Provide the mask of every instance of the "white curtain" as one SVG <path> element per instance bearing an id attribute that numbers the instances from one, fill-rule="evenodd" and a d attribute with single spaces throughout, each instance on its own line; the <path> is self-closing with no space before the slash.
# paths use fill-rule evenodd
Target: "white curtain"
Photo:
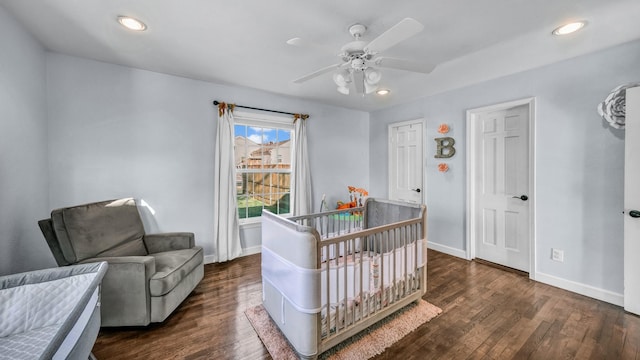
<path id="1" fill-rule="evenodd" d="M 306 130 L 306 116 L 296 115 L 294 119 L 294 152 L 293 175 L 294 173 L 293 186 L 294 199 L 293 208 L 293 215 L 303 215 L 310 214 L 312 205 L 311 185 L 311 181 L 308 157 Z"/>
<path id="2" fill-rule="evenodd" d="M 214 183 L 214 262 L 228 261 L 240 256 L 242 250 L 239 233 L 239 215 L 238 217 L 235 183 L 234 144 L 234 129 L 233 106 L 222 103 L 218 105 L 218 118 L 214 159 L 215 166 Z"/>

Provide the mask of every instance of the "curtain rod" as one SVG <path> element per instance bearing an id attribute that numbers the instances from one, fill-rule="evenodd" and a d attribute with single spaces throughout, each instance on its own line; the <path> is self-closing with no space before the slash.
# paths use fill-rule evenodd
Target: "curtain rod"
<path id="1" fill-rule="evenodd" d="M 307 114 L 300 114 L 275 110 L 266 109 L 253 107 L 250 107 L 236 104 L 235 106 L 241 108 L 253 110 L 269 112 L 283 114 L 289 115 L 298 116 L 305 120 L 310 116 Z M 216 106 L 220 104 L 221 102 L 217 101 L 219 100 L 214 100 L 213 103 Z"/>

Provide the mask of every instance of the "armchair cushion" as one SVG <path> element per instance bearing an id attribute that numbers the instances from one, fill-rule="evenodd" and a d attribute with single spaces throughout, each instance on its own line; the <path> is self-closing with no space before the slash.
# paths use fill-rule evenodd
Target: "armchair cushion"
<path id="1" fill-rule="evenodd" d="M 147 252 L 143 242 L 144 228 L 134 200 L 128 197 L 127 199 L 113 200 L 81 205 L 54 210 L 51 214 L 54 231 L 59 240 L 61 249 L 66 260 L 73 263 L 97 256 L 115 256 L 128 255 L 145 256 Z"/>
<path id="2" fill-rule="evenodd" d="M 160 296 L 164 295 L 175 288 L 181 281 L 197 267 L 203 263 L 203 252 L 201 247 L 177 250 L 151 254 L 155 259 L 156 265 L 156 272 L 152 277 L 149 283 L 150 292 L 151 296 Z"/>

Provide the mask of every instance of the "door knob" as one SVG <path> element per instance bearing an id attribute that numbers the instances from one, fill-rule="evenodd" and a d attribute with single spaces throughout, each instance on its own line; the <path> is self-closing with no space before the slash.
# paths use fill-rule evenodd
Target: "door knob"
<path id="1" fill-rule="evenodd" d="M 634 218 L 640 218 L 640 211 L 636 210 L 631 210 L 629 213 L 630 216 Z"/>
<path id="2" fill-rule="evenodd" d="M 528 196 L 524 195 L 520 195 L 522 196 L 515 196 L 511 197 L 514 198 L 519 199 L 523 201 L 527 201 L 528 200 Z"/>
<path id="3" fill-rule="evenodd" d="M 421 192 L 421 189 L 419 188 L 415 189 L 412 189 L 410 190 L 415 191 L 419 193 Z"/>

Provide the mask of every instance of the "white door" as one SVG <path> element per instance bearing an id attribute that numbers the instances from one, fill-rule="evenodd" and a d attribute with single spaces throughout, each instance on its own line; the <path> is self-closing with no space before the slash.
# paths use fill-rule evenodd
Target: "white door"
<path id="1" fill-rule="evenodd" d="M 530 175 L 529 152 L 529 104 L 506 109 L 481 113 L 476 117 L 475 132 L 474 170 L 475 218 L 475 257 L 526 272 L 530 272 L 530 198 L 529 181 Z"/>
<path id="2" fill-rule="evenodd" d="M 398 123 L 389 125 L 389 199 L 422 204 L 424 191 L 423 185 L 424 163 L 423 132 L 423 120 L 415 120 L 413 121 Z"/>
<path id="3" fill-rule="evenodd" d="M 625 151 L 624 207 L 625 211 L 624 226 L 624 307 L 626 311 L 640 315 L 640 261 L 637 260 L 640 253 L 640 127 L 640 87 L 626 89 Z"/>

